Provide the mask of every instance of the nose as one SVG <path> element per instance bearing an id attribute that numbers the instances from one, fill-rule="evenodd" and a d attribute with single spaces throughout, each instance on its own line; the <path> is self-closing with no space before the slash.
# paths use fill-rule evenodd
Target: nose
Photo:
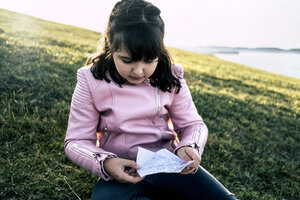
<path id="1" fill-rule="evenodd" d="M 141 77 L 144 75 L 144 66 L 142 62 L 140 61 L 138 62 L 136 62 L 134 68 L 133 66 L 132 73 L 133 71 L 134 76 Z"/>

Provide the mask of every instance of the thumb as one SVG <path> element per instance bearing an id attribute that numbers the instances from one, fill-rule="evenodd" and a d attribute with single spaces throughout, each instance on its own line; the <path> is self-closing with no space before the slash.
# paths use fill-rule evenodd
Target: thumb
<path id="1" fill-rule="evenodd" d="M 188 153 L 184 150 L 181 155 L 180 157 L 186 162 L 190 161 L 191 159 L 191 157 L 187 154 Z"/>
<path id="2" fill-rule="evenodd" d="M 190 161 L 191 159 L 187 153 L 186 151 L 186 147 L 181 147 L 179 150 L 178 148 L 177 155 L 181 158 L 186 162 Z"/>
<path id="3" fill-rule="evenodd" d="M 186 151 L 187 154 L 191 159 L 192 160 L 196 161 L 196 163 L 199 162 L 198 164 L 200 164 L 201 160 L 201 158 L 197 151 L 193 149 L 189 149 L 191 150 Z"/>
<path id="4" fill-rule="evenodd" d="M 192 150 L 194 149 L 190 149 L 186 150 L 186 154 L 190 157 L 189 158 L 193 160 L 196 159 L 197 156 L 196 155 L 194 151 Z"/>

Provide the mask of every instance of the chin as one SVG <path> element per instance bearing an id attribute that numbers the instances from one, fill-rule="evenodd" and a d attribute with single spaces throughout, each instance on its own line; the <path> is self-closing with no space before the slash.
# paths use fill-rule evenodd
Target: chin
<path id="1" fill-rule="evenodd" d="M 139 84 L 143 83 L 143 81 L 127 81 L 131 84 Z"/>
<path id="2" fill-rule="evenodd" d="M 144 78 L 138 79 L 137 80 L 129 78 L 130 79 L 126 79 L 129 83 L 134 84 L 138 84 L 143 83 L 145 79 Z"/>

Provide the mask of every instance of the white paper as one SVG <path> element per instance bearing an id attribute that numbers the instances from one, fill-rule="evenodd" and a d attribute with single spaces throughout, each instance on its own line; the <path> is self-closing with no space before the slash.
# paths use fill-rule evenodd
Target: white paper
<path id="1" fill-rule="evenodd" d="M 137 160 L 136 161 L 139 166 L 143 166 L 145 162 L 151 158 L 155 153 L 155 152 L 150 151 L 146 149 L 139 147 L 138 148 Z"/>
<path id="2" fill-rule="evenodd" d="M 176 155 L 166 149 L 162 149 L 157 152 L 153 152 L 140 147 L 138 147 L 137 162 L 137 166 L 138 164 L 141 168 L 137 171 L 141 177 L 152 174 L 164 172 L 165 173 L 179 173 L 187 166 L 193 162 L 194 161 L 190 161 L 186 163 L 185 162 L 185 161 Z"/>

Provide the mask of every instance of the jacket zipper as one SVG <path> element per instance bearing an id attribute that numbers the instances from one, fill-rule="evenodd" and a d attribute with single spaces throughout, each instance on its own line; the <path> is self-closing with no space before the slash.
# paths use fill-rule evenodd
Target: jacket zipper
<path id="1" fill-rule="evenodd" d="M 110 136 L 110 132 L 108 130 L 108 125 L 106 125 L 104 129 L 104 137 L 101 139 L 103 140 L 102 145 L 105 145 Z"/>
<path id="2" fill-rule="evenodd" d="M 92 152 L 85 148 L 79 147 L 78 144 L 74 143 L 73 142 L 72 146 L 75 151 L 83 155 L 87 158 L 93 161 L 96 161 L 96 164 L 98 164 L 97 159 L 96 160 L 97 156 L 97 153 Z M 92 159 L 93 157 L 94 159 L 94 160 Z M 86 156 L 87 155 L 89 156 Z"/>
<path id="3" fill-rule="evenodd" d="M 194 133 L 193 140 L 192 139 L 192 144 L 193 144 L 198 147 L 199 146 L 198 143 L 200 141 L 198 141 L 201 134 L 201 128 L 199 127 L 197 127 Z"/>
<path id="4" fill-rule="evenodd" d="M 106 138 L 107 138 L 108 132 L 107 133 L 107 129 L 108 131 L 107 124 L 104 129 L 104 133 Z"/>
<path id="5" fill-rule="evenodd" d="M 159 89 L 157 86 L 157 96 L 156 101 L 157 99 L 157 111 L 155 115 L 155 117 L 158 116 L 160 109 L 161 104 L 160 100 L 160 96 Z"/>
<path id="6" fill-rule="evenodd" d="M 160 100 L 160 96 L 159 89 L 160 88 L 156 87 L 157 89 L 157 93 L 156 98 L 157 106 L 155 114 L 153 118 L 152 119 L 150 118 L 147 119 L 148 121 L 149 124 L 151 120 L 153 124 L 155 123 L 155 119 L 158 115 L 160 110 L 161 105 Z"/>

